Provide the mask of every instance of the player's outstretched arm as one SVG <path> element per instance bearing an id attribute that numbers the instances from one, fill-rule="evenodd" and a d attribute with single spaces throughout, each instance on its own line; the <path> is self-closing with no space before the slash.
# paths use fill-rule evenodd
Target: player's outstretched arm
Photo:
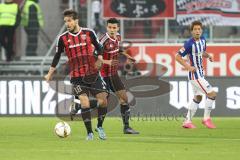
<path id="1" fill-rule="evenodd" d="M 47 75 L 44 76 L 45 79 L 48 83 L 52 78 L 53 74 L 56 69 L 56 67 L 59 62 L 61 55 L 61 54 L 64 50 L 64 44 L 62 38 L 60 37 L 62 36 L 58 37 L 58 40 L 56 48 L 56 52 L 53 59 L 52 63 Z"/>
<path id="2" fill-rule="evenodd" d="M 203 57 L 210 59 L 208 60 L 212 62 L 213 60 L 212 56 L 205 51 L 203 54 Z"/>
<path id="3" fill-rule="evenodd" d="M 177 53 L 175 57 L 176 61 L 182 65 L 185 69 L 192 72 L 196 71 L 196 68 L 192 66 L 191 66 L 185 62 L 185 61 L 180 54 Z"/>
<path id="4" fill-rule="evenodd" d="M 53 74 L 56 69 L 55 67 L 50 67 L 50 68 L 47 75 L 44 76 L 45 79 L 48 83 L 52 78 Z"/>
<path id="5" fill-rule="evenodd" d="M 136 61 L 133 57 L 127 54 L 126 51 L 122 51 L 124 52 L 119 52 L 128 58 L 131 62 L 135 63 Z"/>
<path id="6" fill-rule="evenodd" d="M 57 50 L 57 51 L 54 57 L 50 68 L 47 75 L 44 76 L 45 80 L 48 82 L 51 80 L 55 70 L 56 70 L 56 67 L 59 62 L 61 55 L 62 50 Z"/>
<path id="7" fill-rule="evenodd" d="M 98 60 L 102 62 L 102 64 L 106 64 L 111 66 L 114 65 L 118 65 L 118 60 L 104 60 L 102 55 L 99 55 L 98 58 Z"/>

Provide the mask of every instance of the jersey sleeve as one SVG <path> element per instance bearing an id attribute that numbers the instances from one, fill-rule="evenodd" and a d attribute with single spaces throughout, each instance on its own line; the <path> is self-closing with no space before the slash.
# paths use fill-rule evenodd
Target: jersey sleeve
<path id="1" fill-rule="evenodd" d="M 52 67 L 56 67 L 60 59 L 62 51 L 63 53 L 64 51 L 64 45 L 63 41 L 61 37 L 59 37 L 57 43 L 56 48 L 56 52 L 53 59 L 51 66 Z"/>
<path id="2" fill-rule="evenodd" d="M 119 52 L 121 53 L 125 51 L 126 50 L 123 46 L 121 40 L 122 39 L 120 34 L 117 34 L 117 38 L 119 42 Z"/>
<path id="3" fill-rule="evenodd" d="M 187 42 L 186 42 L 182 48 L 178 51 L 178 54 L 182 56 L 183 57 L 190 53 L 191 51 L 189 46 Z"/>
<path id="4" fill-rule="evenodd" d="M 103 48 L 104 51 L 105 45 L 106 43 L 104 42 L 106 42 L 108 38 L 107 39 L 105 35 L 100 38 L 100 43 Z"/>
<path id="5" fill-rule="evenodd" d="M 120 34 L 117 34 L 117 37 L 118 41 L 121 41 L 122 39 Z"/>
<path id="6" fill-rule="evenodd" d="M 206 51 L 207 46 L 206 43 L 207 43 L 205 38 L 203 39 L 204 45 L 203 49 L 204 47 L 204 51 Z"/>
<path id="7" fill-rule="evenodd" d="M 97 55 L 102 55 L 103 53 L 103 48 L 98 39 L 94 31 L 92 29 L 90 32 L 90 35 L 92 43 L 97 51 Z"/>

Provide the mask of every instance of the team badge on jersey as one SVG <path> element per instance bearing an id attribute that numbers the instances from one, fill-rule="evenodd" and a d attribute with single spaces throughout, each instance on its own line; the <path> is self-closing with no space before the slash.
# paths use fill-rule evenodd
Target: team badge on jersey
<path id="1" fill-rule="evenodd" d="M 68 39 L 67 42 L 70 43 L 71 41 L 72 40 Z"/>
<path id="2" fill-rule="evenodd" d="M 181 52 L 179 53 L 183 53 L 185 50 L 185 48 L 183 46 L 179 51 Z"/>
<path id="3" fill-rule="evenodd" d="M 201 57 L 199 56 L 202 56 L 202 52 L 198 52 L 197 55 L 197 56 Z"/>

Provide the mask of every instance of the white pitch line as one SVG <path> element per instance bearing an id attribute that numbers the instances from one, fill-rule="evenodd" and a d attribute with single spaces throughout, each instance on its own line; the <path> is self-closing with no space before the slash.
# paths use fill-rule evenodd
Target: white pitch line
<path id="1" fill-rule="evenodd" d="M 181 140 L 192 139 L 199 139 L 214 140 L 230 141 L 240 141 L 240 138 L 215 138 L 199 137 L 147 137 L 133 136 L 135 137 L 131 136 L 133 137 L 108 137 L 108 139 L 123 139 L 121 138 L 126 139 L 133 138 L 138 139 L 136 138 L 143 139 L 148 139 L 152 140 L 150 139 L 155 140 L 157 139 L 162 140 L 172 140 L 177 139 Z"/>

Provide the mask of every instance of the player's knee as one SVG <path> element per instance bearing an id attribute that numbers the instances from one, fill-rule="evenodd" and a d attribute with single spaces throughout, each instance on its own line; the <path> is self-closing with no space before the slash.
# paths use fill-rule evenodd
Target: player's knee
<path id="1" fill-rule="evenodd" d="M 213 93 L 214 98 L 218 97 L 217 96 L 217 94 L 214 90 Z"/>
<path id="2" fill-rule="evenodd" d="M 81 108 L 90 108 L 90 104 L 89 101 L 81 101 L 80 99 L 81 103 Z"/>
<path id="3" fill-rule="evenodd" d="M 107 107 L 107 99 L 105 98 L 102 98 L 98 99 L 98 102 L 99 106 L 103 107 Z"/>
<path id="4" fill-rule="evenodd" d="M 120 104 L 127 104 L 128 103 L 128 99 L 127 96 L 125 96 L 120 98 L 119 97 Z"/>
<path id="5" fill-rule="evenodd" d="M 217 93 L 214 91 L 213 91 L 207 94 L 208 99 L 209 98 L 212 99 L 216 99 Z"/>
<path id="6" fill-rule="evenodd" d="M 88 97 L 86 96 L 80 96 L 78 97 L 81 103 L 82 108 L 89 108 L 90 107 L 90 103 Z"/>
<path id="7" fill-rule="evenodd" d="M 107 105 L 107 100 L 108 94 L 104 92 L 105 93 L 100 93 L 96 95 L 96 96 L 99 106 L 104 107 L 108 106 Z"/>
<path id="8" fill-rule="evenodd" d="M 120 102 L 124 103 L 128 103 L 128 99 L 127 94 L 122 94 L 120 98 L 119 97 Z"/>
<path id="9" fill-rule="evenodd" d="M 104 99 L 102 105 L 103 107 L 107 107 L 107 99 Z"/>
<path id="10" fill-rule="evenodd" d="M 197 103 L 200 103 L 202 100 L 202 96 L 200 95 L 198 95 L 194 97 L 194 101 Z"/>

